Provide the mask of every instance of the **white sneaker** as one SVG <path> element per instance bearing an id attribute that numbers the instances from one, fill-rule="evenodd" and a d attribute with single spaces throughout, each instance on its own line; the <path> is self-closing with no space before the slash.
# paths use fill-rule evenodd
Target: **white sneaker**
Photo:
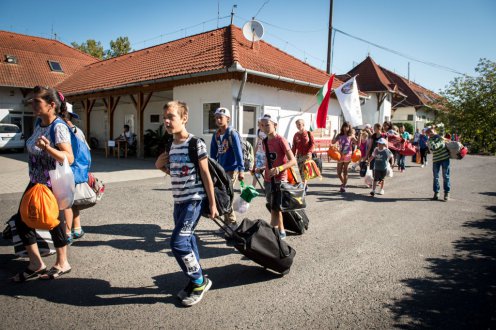
<path id="1" fill-rule="evenodd" d="M 384 195 L 384 189 L 381 189 L 378 194 L 380 195 Z"/>
<path id="2" fill-rule="evenodd" d="M 423 164 L 422 163 L 421 168 L 424 168 L 426 166 Z"/>

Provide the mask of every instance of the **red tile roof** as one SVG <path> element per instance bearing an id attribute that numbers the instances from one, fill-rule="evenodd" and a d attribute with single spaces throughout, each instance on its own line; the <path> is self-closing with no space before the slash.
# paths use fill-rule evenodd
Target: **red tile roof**
<path id="1" fill-rule="evenodd" d="M 42 85 L 55 86 L 86 65 L 98 61 L 98 59 L 55 40 L 48 39 L 24 35 L 6 31 L 0 31 L 0 86 L 4 86 L 26 88 L 32 88 L 37 85 Z M 59 62 L 64 72 L 52 72 L 48 63 L 49 60 Z M 17 57 L 18 64 L 10 64 L 5 61 L 5 55 L 12 55 Z"/>
<path id="2" fill-rule="evenodd" d="M 263 41 L 257 43 L 252 50 L 251 43 L 243 37 L 242 30 L 234 25 L 191 36 L 134 52 L 115 58 L 102 61 L 88 65 L 59 85 L 58 88 L 69 95 L 83 94 L 111 88 L 123 88 L 130 84 L 217 70 L 226 70 L 232 67 L 236 62 L 244 68 L 320 85 L 324 84 L 329 78 L 325 72 L 317 69 L 293 57 L 273 46 Z M 339 86 L 342 82 L 335 80 L 334 87 Z"/>
<path id="3" fill-rule="evenodd" d="M 441 96 L 415 83 L 414 83 L 399 75 L 376 64 L 369 55 L 364 61 L 347 73 L 351 76 L 358 74 L 357 80 L 360 91 L 369 92 L 385 92 L 387 91 L 406 96 L 406 99 L 400 98 L 397 106 L 429 106 L 435 101 L 441 98 Z"/>

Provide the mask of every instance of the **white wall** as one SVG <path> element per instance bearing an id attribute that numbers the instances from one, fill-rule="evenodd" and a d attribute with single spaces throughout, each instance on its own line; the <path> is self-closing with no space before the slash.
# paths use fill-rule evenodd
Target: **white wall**
<path id="1" fill-rule="evenodd" d="M 392 115 L 390 96 L 387 97 L 382 103 L 378 112 L 377 108 L 378 104 L 378 93 L 368 93 L 369 99 L 366 100 L 364 104 L 361 105 L 363 122 L 365 124 L 371 124 L 372 126 L 376 123 L 381 123 L 381 124 L 385 121 L 385 117 L 389 117 L 391 120 L 391 113 Z"/>
<path id="2" fill-rule="evenodd" d="M 396 122 L 403 122 L 408 121 L 413 123 L 411 124 L 413 124 L 416 118 L 416 111 L 414 107 L 412 106 L 408 106 L 410 107 L 400 107 L 395 110 L 393 116 L 392 120 Z M 408 115 L 413 115 L 413 121 L 409 121 L 408 119 Z"/>

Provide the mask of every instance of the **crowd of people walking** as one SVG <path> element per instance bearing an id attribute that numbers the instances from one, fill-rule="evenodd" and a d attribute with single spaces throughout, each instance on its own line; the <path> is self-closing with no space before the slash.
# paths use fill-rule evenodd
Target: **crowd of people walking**
<path id="1" fill-rule="evenodd" d="M 296 120 L 297 131 L 292 140 L 292 146 L 278 131 L 278 119 L 266 113 L 258 122 L 257 138 L 255 144 L 253 165 L 249 162 L 245 143 L 239 133 L 230 126 L 231 114 L 228 108 L 218 108 L 215 112 L 216 131 L 212 137 L 209 152 L 205 143 L 185 129 L 189 119 L 189 107 L 181 101 L 171 101 L 164 105 L 164 126 L 172 138 L 164 153 L 159 156 L 155 164 L 158 169 L 170 175 L 174 205 L 172 212 L 174 224 L 170 242 L 171 250 L 180 268 L 188 280 L 187 285 L 177 295 L 184 306 L 192 306 L 199 302 L 212 285 L 212 281 L 204 275 L 194 232 L 201 215 L 216 218 L 222 214 L 224 225 L 234 231 L 238 225 L 233 207 L 221 214 L 211 174 L 210 159 L 217 160 L 232 184 L 245 179 L 245 173 L 250 171 L 253 175 L 253 186 L 263 177 L 263 187 L 270 215 L 270 224 L 277 229 L 280 240 L 285 240 L 286 236 L 281 205 L 276 204 L 273 197 L 275 185 L 287 181 L 292 167 L 296 165 L 301 175 L 305 191 L 311 186 L 305 173 L 308 162 L 315 159 L 315 138 L 312 132 L 306 129 L 304 119 Z M 427 153 L 432 153 L 434 201 L 440 199 L 439 171 L 442 171 L 444 195 L 443 200 L 447 201 L 450 197 L 450 156 L 445 146 L 446 139 L 437 134 L 434 127 L 429 127 L 410 135 L 402 125 L 394 125 L 390 122 L 378 123 L 373 126 L 366 124 L 363 129 L 356 130 L 346 121 L 331 139 L 339 155 L 337 174 L 340 183 L 339 192 L 346 193 L 348 183 L 349 166 L 353 159 L 360 167 L 360 172 L 372 171 L 371 196 L 384 195 L 384 181 L 396 167 L 401 174 L 406 171 L 405 156 L 401 149 L 411 143 L 418 149 L 417 161 L 424 168 L 427 164 Z M 36 185 L 42 185 L 51 191 L 53 187 L 49 172 L 55 169 L 58 163 L 66 161 L 74 166 L 78 161 L 73 136 L 84 142 L 85 136 L 71 121 L 77 117 L 65 101 L 63 95 L 52 88 L 35 87 L 32 101 L 34 114 L 39 118 L 33 134 L 27 141 L 29 172 L 29 183 L 24 194 Z M 72 271 L 67 256 L 67 246 L 84 235 L 81 225 L 79 209 L 72 205 L 53 216 L 57 222 L 50 230 L 57 256 L 55 263 L 49 270 L 40 255 L 36 240 L 35 228 L 30 227 L 24 218 L 21 205 L 15 219 L 15 226 L 30 259 L 27 267 L 11 279 L 16 282 L 23 282 L 32 278 L 55 279 Z"/>

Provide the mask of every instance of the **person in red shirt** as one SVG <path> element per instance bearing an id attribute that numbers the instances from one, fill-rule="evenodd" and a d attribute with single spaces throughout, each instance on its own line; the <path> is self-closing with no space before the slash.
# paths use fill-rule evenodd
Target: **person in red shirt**
<path id="1" fill-rule="evenodd" d="M 279 230 L 279 234 L 282 240 L 286 238 L 286 233 L 284 229 L 282 213 L 279 205 L 272 202 L 272 195 L 273 189 L 271 180 L 273 177 L 276 185 L 283 181 L 287 181 L 287 169 L 290 168 L 296 164 L 296 160 L 285 138 L 276 133 L 277 120 L 269 114 L 267 114 L 262 117 L 262 128 L 267 137 L 264 141 L 264 150 L 267 142 L 268 150 L 267 152 L 273 167 L 269 168 L 269 159 L 266 159 L 264 172 L 265 172 L 264 180 L 265 192 L 267 201 L 271 206 L 271 225 Z M 260 168 L 256 170 L 260 172 Z"/>
<path id="2" fill-rule="evenodd" d="M 312 154 L 314 150 L 315 144 L 313 134 L 305 129 L 305 123 L 303 119 L 299 119 L 296 121 L 296 125 L 298 132 L 294 135 L 293 140 L 292 151 L 296 158 L 300 175 L 304 184 L 306 189 L 307 186 L 307 180 L 305 180 L 303 172 L 304 166 L 306 161 L 312 159 Z"/>

